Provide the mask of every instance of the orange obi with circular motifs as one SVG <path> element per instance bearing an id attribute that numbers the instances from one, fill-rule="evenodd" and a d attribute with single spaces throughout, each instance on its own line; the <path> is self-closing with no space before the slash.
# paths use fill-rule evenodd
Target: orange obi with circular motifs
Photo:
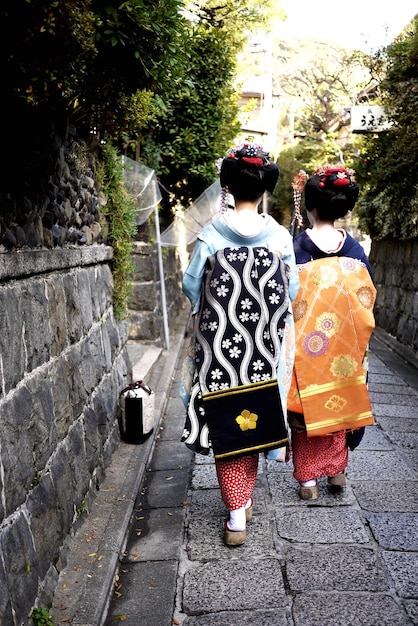
<path id="1" fill-rule="evenodd" d="M 303 414 L 308 437 L 324 435 L 374 424 L 363 361 L 375 323 L 373 312 L 376 290 L 366 267 L 360 261 L 347 257 L 329 257 L 299 265 L 300 289 L 293 304 L 296 338 L 296 349 L 292 383 L 288 397 L 288 410 Z"/>

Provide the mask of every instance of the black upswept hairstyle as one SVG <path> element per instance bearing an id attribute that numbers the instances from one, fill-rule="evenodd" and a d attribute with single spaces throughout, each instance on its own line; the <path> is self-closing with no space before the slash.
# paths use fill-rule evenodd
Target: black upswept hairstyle
<path id="1" fill-rule="evenodd" d="M 335 220 L 343 217 L 354 208 L 359 192 L 358 184 L 354 181 L 352 172 L 344 168 L 329 168 L 320 173 L 314 174 L 307 180 L 304 192 L 304 197 L 305 207 L 307 211 L 317 210 L 318 216 L 321 220 Z"/>
<path id="2" fill-rule="evenodd" d="M 225 158 L 223 158 L 220 171 L 220 183 L 222 188 L 227 188 L 230 194 L 239 200 L 246 200 L 253 201 L 259 199 L 265 191 L 272 193 L 279 178 L 279 168 L 270 158 L 268 153 L 259 145 L 251 143 L 245 143 L 237 148 L 230 150 Z"/>

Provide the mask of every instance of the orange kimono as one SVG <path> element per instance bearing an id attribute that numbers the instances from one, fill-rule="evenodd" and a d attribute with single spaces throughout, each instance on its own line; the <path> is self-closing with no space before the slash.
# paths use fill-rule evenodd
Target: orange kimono
<path id="1" fill-rule="evenodd" d="M 303 414 L 308 437 L 321 436 L 345 430 L 351 430 L 374 424 L 371 405 L 366 383 L 366 373 L 363 368 L 363 361 L 371 335 L 375 326 L 373 311 L 376 294 L 376 290 L 367 269 L 359 260 L 341 256 L 315 260 L 299 266 L 300 290 L 293 304 L 296 338 L 296 349 L 292 383 L 288 398 L 288 410 Z"/>

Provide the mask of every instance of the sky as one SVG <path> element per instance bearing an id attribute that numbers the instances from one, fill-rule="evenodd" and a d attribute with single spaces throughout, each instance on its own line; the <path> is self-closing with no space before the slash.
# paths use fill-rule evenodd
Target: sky
<path id="1" fill-rule="evenodd" d="M 283 5 L 288 15 L 288 19 L 284 22 L 283 27 L 287 35 L 291 34 L 301 38 L 307 36 L 313 38 L 340 44 L 344 47 L 361 50 L 367 53 L 382 46 L 388 45 L 403 29 L 418 12 L 418 4 L 417 0 L 357 0 L 323 3 L 312 0 L 283 0 Z"/>

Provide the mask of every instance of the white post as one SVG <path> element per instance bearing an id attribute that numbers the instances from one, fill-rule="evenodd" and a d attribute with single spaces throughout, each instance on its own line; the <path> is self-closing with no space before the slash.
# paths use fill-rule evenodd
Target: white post
<path id="1" fill-rule="evenodd" d="M 157 204 L 154 210 L 155 216 L 155 225 L 157 244 L 158 259 L 160 279 L 161 303 L 163 317 L 164 333 L 165 346 L 168 351 L 170 347 L 169 332 L 167 314 L 166 296 L 165 287 L 164 274 L 162 254 L 162 249 L 160 235 L 160 230 L 158 210 L 158 206 Z"/>
<path id="2" fill-rule="evenodd" d="M 274 134 L 273 105 L 273 66 L 272 47 L 271 36 L 269 33 L 266 38 L 264 50 L 264 115 L 265 125 L 267 132 L 267 139 L 266 146 L 268 150 L 273 151 L 276 145 L 276 138 Z"/>

